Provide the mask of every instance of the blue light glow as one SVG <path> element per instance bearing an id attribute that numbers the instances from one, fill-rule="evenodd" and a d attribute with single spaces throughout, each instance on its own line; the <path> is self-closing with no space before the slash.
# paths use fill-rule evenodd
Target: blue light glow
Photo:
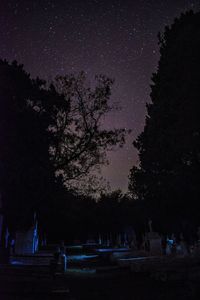
<path id="1" fill-rule="evenodd" d="M 11 261 L 11 263 L 10 261 L 11 265 L 26 265 L 22 262 L 18 261 Z"/>
<path id="2" fill-rule="evenodd" d="M 70 260 L 68 261 L 73 260 L 86 260 L 96 258 L 99 256 L 97 255 L 69 255 L 68 257 L 67 255 L 67 260 Z"/>
<path id="3" fill-rule="evenodd" d="M 71 269 L 71 268 L 67 270 L 67 273 L 83 274 L 95 274 L 96 273 L 96 269 L 89 269 L 85 268 L 83 269 L 79 269 L 75 268 L 77 269 Z"/>
<path id="4" fill-rule="evenodd" d="M 130 251 L 130 249 L 128 248 L 99 248 L 101 249 L 96 249 L 96 252 L 106 253 L 115 252 L 121 252 Z"/>

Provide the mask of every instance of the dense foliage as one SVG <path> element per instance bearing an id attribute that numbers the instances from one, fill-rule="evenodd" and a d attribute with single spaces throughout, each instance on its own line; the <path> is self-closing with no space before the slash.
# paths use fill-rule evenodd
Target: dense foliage
<path id="1" fill-rule="evenodd" d="M 11 227 L 19 226 L 23 223 L 26 223 L 36 206 L 41 202 L 45 201 L 49 194 L 51 189 L 53 177 L 53 172 L 52 167 L 49 162 L 48 151 L 49 135 L 46 130 L 47 124 L 45 118 L 41 117 L 37 110 L 33 109 L 31 104 L 39 98 L 43 97 L 42 81 L 38 80 L 33 81 L 20 65 L 15 62 L 11 65 L 4 61 L 0 61 L 0 106 L 1 104 L 0 114 L 0 189 L 2 197 L 3 205 L 9 223 Z"/>
<path id="2" fill-rule="evenodd" d="M 123 145 L 125 132 L 123 129 L 106 130 L 102 125 L 105 116 L 112 108 L 109 104 L 109 99 L 111 92 L 112 80 L 102 75 L 97 77 L 93 90 L 88 85 L 83 72 L 76 77 L 72 75 L 56 78 L 54 82 L 48 86 L 45 81 L 38 79 L 33 80 L 16 61 L 11 64 L 5 61 L 0 61 L 0 103 L 1 107 L 0 114 L 0 189 L 4 206 L 10 226 L 14 228 L 22 223 L 26 223 L 25 219 L 32 220 L 29 215 L 40 208 L 44 212 L 47 207 L 55 201 L 62 185 L 67 185 L 68 189 L 72 189 L 74 185 L 78 186 L 81 180 L 86 180 L 91 171 L 106 161 L 106 151 L 111 150 L 113 146 Z M 89 181 L 92 187 L 91 177 Z"/>
<path id="3" fill-rule="evenodd" d="M 157 72 L 153 75 L 152 80 L 151 103 L 147 104 L 147 116 L 144 130 L 138 137 L 134 144 L 139 152 L 140 163 L 138 167 L 133 167 L 131 171 L 129 188 L 134 198 L 144 200 L 147 214 L 153 220 L 159 230 L 169 230 L 186 231 L 190 226 L 199 225 L 199 207 L 200 191 L 199 187 L 200 167 L 200 79 L 200 13 L 187 12 L 176 19 L 170 28 L 166 26 L 164 34 L 159 36 L 160 52 L 160 58 Z"/>

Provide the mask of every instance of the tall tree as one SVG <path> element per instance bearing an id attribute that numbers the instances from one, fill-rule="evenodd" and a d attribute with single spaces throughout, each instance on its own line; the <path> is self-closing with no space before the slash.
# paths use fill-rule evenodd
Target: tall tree
<path id="1" fill-rule="evenodd" d="M 3 201 L 11 226 L 16 227 L 26 218 L 30 220 L 29 213 L 40 207 L 43 212 L 48 205 L 54 206 L 53 201 L 57 192 L 64 191 L 60 186 L 61 182 L 71 190 L 77 182 L 83 181 L 88 177 L 89 173 L 106 161 L 106 151 L 111 150 L 113 146 L 118 145 L 122 146 L 124 142 L 125 130 L 121 129 L 106 130 L 103 126 L 103 121 L 106 114 L 113 109 L 109 104 L 109 98 L 113 81 L 105 76 L 99 76 L 93 90 L 86 83 L 86 76 L 82 73 L 76 77 L 72 75 L 57 78 L 49 87 L 44 80 L 38 79 L 34 80 L 24 71 L 23 67 L 15 62 L 11 64 L 5 61 L 0 61 L 0 145 L 1 149 L 0 156 L 0 189 L 3 197 Z M 88 186 L 92 187 L 93 174 L 89 179 Z"/>
<path id="2" fill-rule="evenodd" d="M 157 72 L 153 75 L 152 79 L 153 83 L 151 87 L 151 103 L 147 105 L 147 115 L 144 130 L 138 137 L 134 143 L 139 152 L 140 164 L 138 167 L 134 166 L 131 171 L 129 188 L 134 198 L 146 200 L 146 207 L 149 216 L 155 220 L 160 229 L 167 230 L 171 229 L 175 227 L 179 230 L 182 230 L 190 224 L 198 223 L 199 217 L 198 209 L 200 194 L 198 180 L 200 173 L 200 107 L 199 103 L 200 91 L 200 18 L 200 13 L 194 13 L 191 11 L 181 15 L 179 19 L 176 19 L 170 28 L 166 26 L 164 34 L 159 36 L 160 52 L 160 58 Z"/>
<path id="3" fill-rule="evenodd" d="M 46 130 L 47 125 L 46 121 L 32 104 L 40 97 L 43 97 L 42 81 L 38 80 L 31 80 L 29 75 L 23 70 L 23 66 L 19 65 L 15 62 L 10 65 L 5 61 L 0 61 L 0 149 L 0 186 L 4 207 L 10 226 L 14 228 L 24 226 L 29 219 L 29 215 L 38 205 L 49 197 L 54 175 L 50 162 L 48 153 L 49 151 L 49 134 Z"/>

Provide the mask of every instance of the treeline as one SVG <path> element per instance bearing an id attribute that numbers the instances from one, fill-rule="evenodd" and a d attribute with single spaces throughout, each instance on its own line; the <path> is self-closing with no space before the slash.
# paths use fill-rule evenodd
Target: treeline
<path id="1" fill-rule="evenodd" d="M 98 242 L 100 237 L 105 243 L 107 239 L 112 243 L 116 243 L 117 235 L 134 231 L 139 241 L 142 237 L 143 233 L 148 230 L 148 222 L 144 214 L 143 202 L 139 201 L 132 201 L 127 195 L 123 195 L 120 191 L 116 191 L 109 193 L 104 193 L 97 199 L 72 194 L 63 190 L 57 197 L 56 202 L 49 204 L 45 219 L 43 218 L 39 221 L 43 229 L 47 234 L 48 241 L 59 241 L 64 239 L 68 242 L 77 242 L 75 241 L 85 242 L 88 240 L 94 240 Z"/>

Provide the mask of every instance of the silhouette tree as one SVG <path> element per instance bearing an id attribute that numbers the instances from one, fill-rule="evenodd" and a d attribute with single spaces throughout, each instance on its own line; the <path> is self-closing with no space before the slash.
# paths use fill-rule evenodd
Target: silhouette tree
<path id="1" fill-rule="evenodd" d="M 0 189 L 2 194 L 3 204 L 9 223 L 11 227 L 23 226 L 28 222 L 29 216 L 41 201 L 45 201 L 49 194 L 53 179 L 53 170 L 50 164 L 48 154 L 49 134 L 45 129 L 47 125 L 45 121 L 37 111 L 32 107 L 31 103 L 41 96 L 42 92 L 42 86 L 43 82 L 39 80 L 31 80 L 28 74 L 24 71 L 22 66 L 14 62 L 10 65 L 5 61 L 0 61 L 0 102 L 1 106 L 0 115 L 0 145 L 1 149 L 0 156 Z"/>
<path id="2" fill-rule="evenodd" d="M 1 106 L 0 115 L 0 187 L 4 208 L 11 228 L 21 227 L 31 219 L 30 215 L 35 210 L 40 210 L 44 214 L 54 207 L 56 195 L 63 193 L 62 199 L 67 196 L 60 184 L 70 182 L 66 187 L 72 190 L 74 181 L 78 183 L 88 175 L 90 171 L 106 161 L 106 151 L 117 145 L 123 146 L 125 130 L 121 129 L 107 130 L 103 128 L 103 119 L 108 112 L 113 109 L 108 102 L 113 81 L 103 76 L 97 77 L 97 83 L 93 90 L 86 86 L 86 78 L 82 72 L 78 77 L 71 76 L 59 77 L 49 86 L 42 80 L 38 79 L 33 80 L 17 62 L 10 63 L 0 60 L 0 102 Z M 90 180 L 89 186 L 93 186 Z"/>
<path id="3" fill-rule="evenodd" d="M 176 227 L 177 231 L 184 230 L 190 224 L 198 223 L 199 215 L 198 207 L 200 194 L 198 180 L 200 173 L 200 107 L 199 103 L 200 89 L 200 74 L 199 70 L 200 66 L 200 13 L 194 13 L 191 11 L 181 15 L 179 19 L 176 19 L 170 28 L 166 27 L 163 35 L 159 35 L 160 53 L 161 54 L 157 71 L 152 78 L 153 83 L 151 87 L 151 103 L 147 104 L 147 115 L 144 130 L 134 142 L 134 146 L 138 149 L 139 153 L 140 163 L 138 167 L 134 166 L 131 170 L 129 188 L 134 198 L 145 200 L 147 213 L 155 222 L 160 230 L 171 230 Z"/>
<path id="4" fill-rule="evenodd" d="M 112 150 L 114 146 L 118 145 L 123 146 L 125 139 L 125 129 L 113 129 L 109 130 L 102 126 L 107 113 L 114 109 L 109 103 L 109 99 L 111 94 L 111 87 L 114 81 L 102 75 L 96 76 L 93 90 L 88 84 L 84 73 L 83 72 L 76 76 L 72 75 L 57 77 L 50 87 L 50 89 L 63 96 L 62 101 L 57 101 L 50 105 L 46 102 L 41 104 L 48 113 L 50 118 L 49 127 L 52 136 L 50 148 L 51 159 L 56 170 L 56 174 L 61 176 L 65 185 L 70 188 L 74 186 L 81 188 L 82 178 L 84 183 L 84 190 L 86 187 L 85 180 L 91 172 L 102 164 L 106 162 L 106 152 Z M 91 190 L 94 185 L 93 181 L 94 177 L 94 172 L 87 183 L 87 187 Z"/>

